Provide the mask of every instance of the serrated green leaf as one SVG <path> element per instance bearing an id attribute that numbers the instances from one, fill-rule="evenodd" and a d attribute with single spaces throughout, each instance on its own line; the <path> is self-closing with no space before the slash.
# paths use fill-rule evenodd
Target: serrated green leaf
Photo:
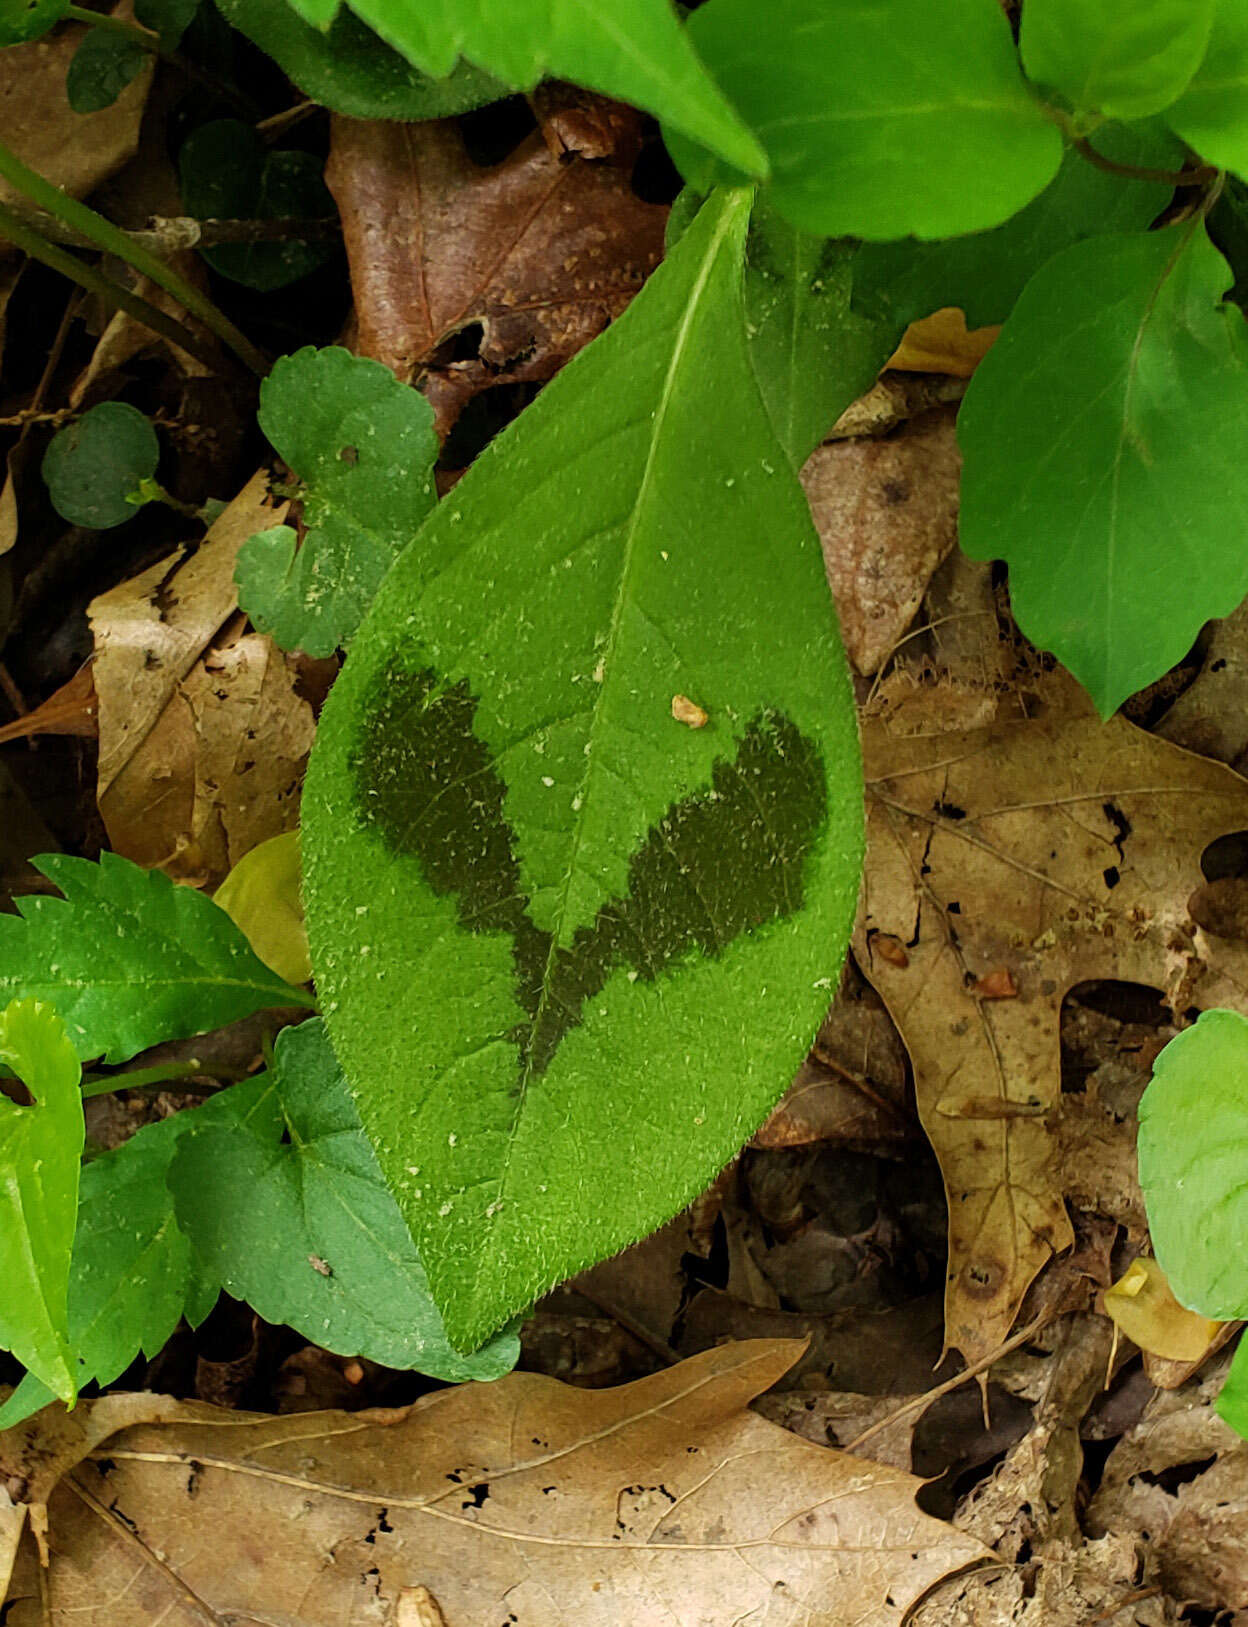
<path id="1" fill-rule="evenodd" d="M 280 1033 L 270 1072 L 214 1098 L 215 1120 L 192 1115 L 191 1133 L 181 1139 L 170 1174 L 180 1223 L 230 1293 L 249 1302 L 268 1322 L 288 1323 L 323 1347 L 452 1381 L 497 1378 L 514 1366 L 520 1348 L 513 1332 L 500 1335 L 474 1356 L 464 1358 L 451 1348 L 431 1298 L 419 1257 L 360 1126 L 359 1117 L 319 1019 Z"/>
<path id="2" fill-rule="evenodd" d="M 1232 275 L 1196 221 L 1161 233 L 1095 238 L 1054 257 L 1028 284 L 1000 338 L 977 370 L 958 418 L 964 465 L 960 522 L 961 546 L 975 559 L 1003 558 L 1009 565 L 1012 606 L 1026 636 L 1069 666 L 1107 717 L 1129 695 L 1159 677 L 1184 655 L 1206 619 L 1228 615 L 1248 593 L 1248 557 L 1225 516 L 1248 502 L 1248 465 L 1241 454 L 1248 425 L 1248 344 L 1241 312 L 1221 302 Z"/>
<path id="3" fill-rule="evenodd" d="M 1127 6 L 1117 0 L 1028 0 L 1022 16 L 1020 44 L 1023 63 L 1032 80 L 1062 94 L 1077 111 L 1125 119 L 1146 118 L 1166 108 L 1183 92 L 1204 57 L 1213 20 L 1214 0 L 1138 0 Z"/>
<path id="4" fill-rule="evenodd" d="M 126 35 L 89 27 L 74 55 L 66 75 L 66 95 L 71 109 L 80 114 L 89 114 L 112 106 L 145 65 L 150 55 L 140 41 Z"/>
<path id="5" fill-rule="evenodd" d="M 299 836 L 297 829 L 257 844 L 234 865 L 214 895 L 214 902 L 229 915 L 263 963 L 290 983 L 304 983 L 312 977 L 300 891 L 301 875 Z"/>
<path id="6" fill-rule="evenodd" d="M 109 529 L 134 517 L 140 504 L 137 500 L 142 482 L 155 475 L 160 455 L 159 443 L 151 423 L 141 412 L 125 403 L 110 401 L 95 406 L 54 435 L 42 462 L 42 474 L 55 510 L 72 524 L 95 529 Z"/>
<path id="7" fill-rule="evenodd" d="M 1234 1358 L 1216 1404 L 1216 1411 L 1223 1420 L 1243 1437 L 1248 1438 L 1248 1338 L 1241 1336 Z"/>
<path id="8" fill-rule="evenodd" d="M 416 531 L 435 501 L 432 472 L 438 449 L 431 407 L 417 391 L 399 382 L 387 368 L 339 348 L 307 348 L 278 361 L 261 387 L 260 424 L 278 452 L 306 485 L 302 497 L 305 538 L 296 552 L 296 535 L 287 527 L 273 528 L 250 539 L 240 552 L 235 573 L 242 606 L 260 631 L 270 633 L 281 647 L 325 657 L 350 640 L 395 557 Z"/>
<path id="9" fill-rule="evenodd" d="M 1171 186 L 1105 173 L 1072 149 L 1067 151 L 1057 176 L 1041 194 L 1005 224 L 993 230 L 929 243 L 903 242 L 861 245 L 854 264 L 854 307 L 870 320 L 882 321 L 888 316 L 902 326 L 947 306 L 961 307 L 971 328 L 1005 321 L 1027 281 L 1048 258 L 1088 237 L 1145 230 L 1171 201 Z M 1123 165 L 1175 170 L 1183 164 L 1184 149 L 1160 121 L 1132 125 L 1108 125 L 1097 131 L 1095 145 L 1105 156 Z"/>
<path id="10" fill-rule="evenodd" d="M 32 999 L 10 1002 L 0 1014 L 0 1059 L 28 1089 L 34 1105 L 20 1106 L 0 1092 L 0 1328 L 0 1348 L 9 1350 L 55 1394 L 72 1405 L 78 1389 L 68 1343 L 67 1286 L 78 1204 L 79 1169 L 84 1140 L 79 1061 L 55 1010 Z"/>
<path id="11" fill-rule="evenodd" d="M 597 0 L 572 4 L 554 0 L 422 0 L 351 0 L 351 10 L 416 67 L 437 79 L 450 73 L 460 55 L 515 89 L 529 90 L 543 77 L 564 78 L 652 113 L 750 176 L 766 174 L 766 162 L 761 149 L 695 53 L 668 0 L 630 0 L 626 7 Z M 338 0 L 289 0 L 306 21 L 322 27 L 340 10 Z"/>
<path id="12" fill-rule="evenodd" d="M 1248 180 L 1248 8 L 1239 0 L 1216 0 L 1213 25 L 1206 56 L 1184 94 L 1166 113 L 1167 121 L 1207 162 L 1232 170 Z"/>
<path id="13" fill-rule="evenodd" d="M 204 1033 L 268 1007 L 311 1005 L 307 993 L 284 982 L 259 961 L 229 917 L 207 897 L 109 852 L 96 863 L 63 855 L 44 855 L 32 862 L 65 894 L 64 899 L 34 895 L 17 898 L 18 916 L 0 915 L 0 1000 L 36 998 L 55 1005 L 80 1058 L 120 1062 L 156 1042 Z"/>
<path id="14" fill-rule="evenodd" d="M 1235 1320 L 1248 1314 L 1248 1259 L 1243 1246 L 1248 1233 L 1248 1019 L 1231 1010 L 1210 1010 L 1169 1043 L 1159 1055 L 1139 1109 L 1139 1169 L 1154 1250 L 1177 1299 L 1188 1308 L 1220 1320 Z"/>
<path id="15" fill-rule="evenodd" d="M 414 1233 L 453 1341 L 467 1349 L 547 1287 L 650 1230 L 702 1188 L 774 1103 L 813 1032 L 840 964 L 857 889 L 861 809 L 853 707 L 817 543 L 800 487 L 768 421 L 747 356 L 741 287 L 749 194 L 716 194 L 620 320 L 570 364 L 476 463 L 390 572 L 322 716 L 304 801 L 305 907 L 327 1021 L 381 1164 Z"/>
<path id="16" fill-rule="evenodd" d="M 1061 160 L 1062 138 L 1022 79 L 1008 24 L 996 0 L 848 0 L 831 7 L 823 0 L 774 0 L 761 27 L 755 0 L 708 0 L 689 20 L 694 44 L 761 142 L 771 164 L 771 197 L 776 209 L 805 232 L 830 236 L 939 238 L 993 227 L 1027 204 L 1052 178 Z M 689 180 L 698 180 L 699 163 L 684 143 L 673 154 Z"/>
<path id="17" fill-rule="evenodd" d="M 54 27 L 68 12 L 70 0 L 0 0 L 0 48 L 23 43 L 40 38 Z"/>
<path id="18" fill-rule="evenodd" d="M 460 62 L 445 78 L 434 79 L 419 71 L 349 12 L 343 9 L 328 28 L 316 27 L 302 20 L 293 10 L 272 0 L 218 0 L 218 8 L 228 21 L 275 61 L 308 97 L 333 110 L 355 118 L 417 121 L 454 116 L 510 94 L 509 87 L 466 62 Z"/>
<path id="19" fill-rule="evenodd" d="M 179 171 L 184 208 L 198 219 L 319 219 L 334 215 L 333 201 L 323 181 L 323 162 L 308 151 L 269 151 L 252 127 L 234 119 L 215 120 L 198 128 L 183 145 L 179 157 Z M 255 290 L 274 291 L 302 278 L 324 263 L 333 251 L 329 245 L 302 241 L 294 237 L 286 241 L 220 245 L 200 251 L 218 273 Z"/>

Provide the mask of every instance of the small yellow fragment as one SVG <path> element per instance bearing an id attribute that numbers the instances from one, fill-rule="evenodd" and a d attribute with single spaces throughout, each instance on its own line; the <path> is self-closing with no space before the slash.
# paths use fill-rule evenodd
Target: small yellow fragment
<path id="1" fill-rule="evenodd" d="M 1124 1275 L 1104 1293 L 1104 1309 L 1121 1332 L 1143 1350 L 1166 1359 L 1183 1362 L 1197 1362 L 1203 1358 L 1222 1325 L 1182 1306 L 1175 1298 L 1160 1264 L 1153 1257 L 1139 1256 L 1128 1268 Z"/>
<path id="2" fill-rule="evenodd" d="M 266 840 L 245 854 L 233 867 L 214 895 L 214 901 L 227 913 L 243 933 L 259 960 L 293 985 L 306 982 L 312 975 L 300 889 L 301 872 L 298 830 Z"/>
<path id="3" fill-rule="evenodd" d="M 682 693 L 672 697 L 671 712 L 673 719 L 691 728 L 699 729 L 705 726 L 709 720 L 707 711 Z"/>

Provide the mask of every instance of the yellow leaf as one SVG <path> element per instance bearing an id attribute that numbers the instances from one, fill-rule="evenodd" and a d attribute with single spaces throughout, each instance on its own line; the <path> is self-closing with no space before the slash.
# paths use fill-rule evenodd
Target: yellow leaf
<path id="1" fill-rule="evenodd" d="M 943 309 L 910 325 L 903 336 L 900 345 L 886 365 L 889 370 L 941 373 L 957 377 L 970 377 L 1000 332 L 1000 326 L 988 326 L 967 332 L 963 311 L 952 307 Z"/>
<path id="2" fill-rule="evenodd" d="M 298 830 L 262 841 L 233 866 L 213 898 L 243 932 L 259 959 L 280 976 L 297 986 L 312 977 L 300 890 L 301 871 Z"/>
<path id="3" fill-rule="evenodd" d="M 1104 1309 L 1122 1333 L 1143 1350 L 1171 1360 L 1194 1362 L 1202 1358 L 1220 1330 L 1221 1325 L 1181 1306 L 1174 1296 L 1160 1264 L 1155 1258 L 1140 1256 L 1132 1263 L 1124 1274 L 1104 1295 Z"/>

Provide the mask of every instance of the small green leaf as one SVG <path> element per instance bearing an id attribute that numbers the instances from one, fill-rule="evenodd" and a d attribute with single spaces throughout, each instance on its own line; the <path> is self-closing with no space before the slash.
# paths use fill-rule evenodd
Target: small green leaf
<path id="1" fill-rule="evenodd" d="M 1137 0 L 1126 6 L 1119 0 L 1029 0 L 1023 11 L 1020 42 L 1023 63 L 1032 80 L 1063 95 L 1077 111 L 1125 119 L 1146 118 L 1169 106 L 1183 92 L 1204 57 L 1213 20 L 1214 0 Z"/>
<path id="2" fill-rule="evenodd" d="M 71 110 L 81 114 L 93 113 L 112 106 L 149 60 L 150 54 L 138 40 L 122 34 L 89 27 L 75 53 L 66 75 L 66 94 Z"/>
<path id="3" fill-rule="evenodd" d="M 995 226 L 1017 211 L 1048 184 L 1061 162 L 1061 137 L 1022 79 L 1007 20 L 996 0 L 855 0 L 829 7 L 826 0 L 773 0 L 761 27 L 755 0 L 709 0 L 692 15 L 688 28 L 697 49 L 757 135 L 771 162 L 773 206 L 803 231 L 830 236 L 939 238 Z M 687 176 L 696 180 L 698 167 L 686 144 L 678 143 L 674 155 Z"/>
<path id="4" fill-rule="evenodd" d="M 219 1110 L 210 1121 L 200 1109 L 179 1144 L 170 1175 L 181 1225 L 229 1292 L 245 1300 L 269 1322 L 288 1324 L 328 1349 L 452 1381 L 495 1378 L 513 1368 L 520 1348 L 513 1332 L 501 1334 L 473 1357 L 462 1357 L 449 1345 L 410 1236 L 383 1180 L 321 1022 L 313 1020 L 279 1034 L 271 1071 L 231 1089 L 208 1105 Z"/>
<path id="5" fill-rule="evenodd" d="M 1029 282 L 1000 338 L 976 371 L 959 418 L 964 461 L 960 532 L 963 549 L 975 559 L 1003 558 L 1009 565 L 1012 605 L 1026 636 L 1069 666 L 1107 717 L 1129 695 L 1159 677 L 1184 655 L 1205 620 L 1228 615 L 1248 593 L 1248 556 L 1225 516 L 1248 504 L 1248 464 L 1241 453 L 1248 426 L 1248 344 L 1241 312 L 1221 302 L 1232 275 L 1196 221 L 1158 233 L 1094 238 L 1055 257 Z"/>
<path id="6" fill-rule="evenodd" d="M 0 48 L 23 43 L 40 38 L 51 30 L 66 14 L 71 0 L 0 0 Z"/>
<path id="7" fill-rule="evenodd" d="M 72 524 L 95 529 L 109 529 L 134 517 L 137 505 L 135 501 L 142 481 L 154 476 L 161 450 L 153 427 L 142 413 L 125 403 L 112 401 L 99 404 L 57 433 L 49 445 L 42 462 L 42 474 L 55 510 Z"/>
<path id="8" fill-rule="evenodd" d="M 79 1057 L 121 1062 L 156 1042 L 208 1032 L 263 1008 L 311 1005 L 307 993 L 284 982 L 258 960 L 227 914 L 205 896 L 106 851 L 97 864 L 65 855 L 45 855 L 32 862 L 65 893 L 65 899 L 30 895 L 17 899 L 18 916 L 0 915 L 0 999 L 37 998 L 57 1006 Z"/>
<path id="9" fill-rule="evenodd" d="M 271 634 L 281 647 L 324 657 L 349 641 L 399 551 L 414 535 L 435 501 L 432 471 L 438 448 L 431 407 L 417 391 L 399 382 L 387 368 L 338 348 L 307 348 L 279 360 L 261 387 L 260 424 L 278 452 L 306 485 L 302 497 L 305 537 L 299 549 L 290 527 L 276 527 L 251 538 L 240 552 L 236 568 L 241 604 L 259 630 Z"/>
<path id="10" fill-rule="evenodd" d="M 1248 1316 L 1248 1257 L 1243 1246 L 1248 1235 L 1248 1020 L 1231 1010 L 1210 1010 L 1168 1044 L 1158 1057 L 1139 1109 L 1139 1168 L 1154 1249 L 1177 1299 L 1188 1308 L 1222 1321 Z"/>
<path id="11" fill-rule="evenodd" d="M 135 0 L 135 17 L 140 24 L 154 31 L 159 35 L 161 44 L 165 49 L 174 49 L 199 10 L 200 0 Z"/>
<path id="12" fill-rule="evenodd" d="M 67 1287 L 77 1214 L 80 1159 L 85 1141 L 78 1058 L 54 1009 L 33 1000 L 12 1001 L 0 1014 L 0 1059 L 28 1089 L 34 1105 L 21 1106 L 0 1093 L 0 1327 L 0 1347 L 9 1350 L 55 1394 L 72 1405 L 78 1390 L 68 1343 Z"/>
<path id="13" fill-rule="evenodd" d="M 390 571 L 322 715 L 303 805 L 304 890 L 313 955 L 328 1024 L 380 1162 L 418 1245 L 453 1342 L 468 1349 L 550 1285 L 651 1230 L 698 1192 L 767 1113 L 806 1048 L 839 970 L 857 891 L 862 815 L 855 718 L 817 539 L 790 461 L 773 434 L 748 357 L 741 291 L 749 193 L 715 194 L 622 317 L 565 368 L 479 459 Z"/>
<path id="14" fill-rule="evenodd" d="M 420 70 L 438 79 L 450 73 L 460 55 L 519 91 L 532 89 L 542 77 L 564 78 L 652 113 L 749 175 L 766 174 L 766 161 L 760 148 L 695 53 L 668 0 L 629 0 L 627 5 L 595 3 L 553 4 L 549 0 L 432 0 L 350 0 L 355 13 Z M 340 0 L 289 0 L 305 21 L 323 28 L 338 14 Z"/>
<path id="15" fill-rule="evenodd" d="M 1184 94 L 1165 115 L 1172 127 L 1206 162 L 1232 170 L 1248 180 L 1248 8 L 1239 0 L 1217 0 L 1207 54 Z"/>
<path id="16" fill-rule="evenodd" d="M 509 87 L 462 60 L 445 78 L 434 79 L 419 71 L 344 8 L 327 29 L 306 23 L 291 9 L 272 0 L 218 0 L 218 7 L 229 23 L 275 60 L 291 80 L 312 100 L 353 118 L 416 121 L 451 117 L 508 95 Z"/>
<path id="17" fill-rule="evenodd" d="M 264 964 L 290 983 L 303 983 L 312 977 L 300 892 L 300 859 L 298 830 L 259 843 L 236 863 L 214 894 L 214 902 L 230 916 Z"/>
<path id="18" fill-rule="evenodd" d="M 1228 1425 L 1244 1437 L 1248 1439 L 1248 1337 L 1241 1336 L 1236 1352 L 1221 1392 L 1216 1403 L 1216 1411 Z M 1236 1245 L 1242 1247 L 1242 1242 Z"/>
<path id="19" fill-rule="evenodd" d="M 322 161 L 306 151 L 269 151 L 251 126 L 230 118 L 203 125 L 190 136 L 180 151 L 179 168 L 184 208 L 197 219 L 321 219 L 334 215 L 334 203 L 323 182 Z M 333 251 L 329 245 L 305 242 L 293 237 L 287 241 L 220 245 L 200 251 L 218 273 L 255 290 L 273 291 L 298 280 L 322 265 Z"/>

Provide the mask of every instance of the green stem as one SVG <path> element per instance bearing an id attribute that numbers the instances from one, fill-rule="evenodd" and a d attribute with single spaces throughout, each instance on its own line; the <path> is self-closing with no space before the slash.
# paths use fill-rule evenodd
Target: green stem
<path id="1" fill-rule="evenodd" d="M 84 1074 L 82 1082 L 82 1097 L 86 1099 L 126 1089 L 145 1088 L 195 1076 L 203 1072 L 205 1065 L 196 1058 L 184 1063 L 171 1063 L 114 1074 Z"/>
<path id="2" fill-rule="evenodd" d="M 0 142 L 0 176 L 30 201 L 89 238 L 98 249 L 116 256 L 167 292 L 227 345 L 254 372 L 263 377 L 269 369 L 269 361 L 211 301 L 158 257 L 92 209 L 70 197 L 26 165 L 10 148 Z"/>
<path id="3" fill-rule="evenodd" d="M 1084 136 L 1072 137 L 1072 145 L 1078 153 L 1096 168 L 1114 175 L 1180 187 L 1206 185 L 1220 173 L 1215 167 L 1204 165 L 1178 171 L 1137 166 L 1118 162 L 1098 152 Z"/>
<path id="4" fill-rule="evenodd" d="M 30 228 L 5 205 L 0 204 L 0 236 L 8 239 L 32 258 L 47 265 L 81 287 L 130 315 L 139 322 L 214 370 L 219 365 L 220 356 L 189 328 L 67 251 L 49 242 Z"/>

